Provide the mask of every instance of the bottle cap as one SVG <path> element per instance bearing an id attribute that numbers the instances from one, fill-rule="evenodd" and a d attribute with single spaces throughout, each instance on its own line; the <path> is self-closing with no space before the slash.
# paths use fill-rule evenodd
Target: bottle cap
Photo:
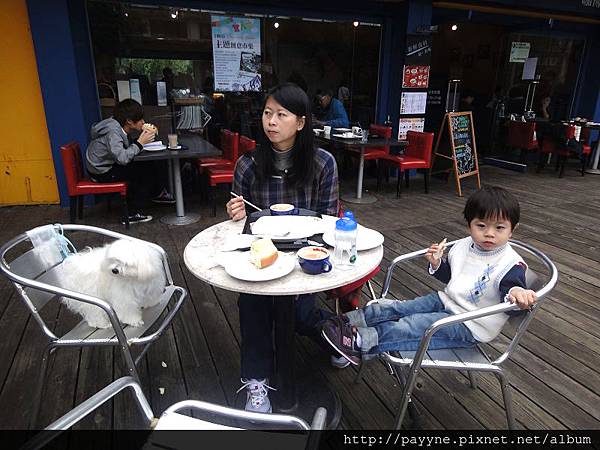
<path id="1" fill-rule="evenodd" d="M 349 219 L 355 220 L 355 219 L 354 215 L 352 211 L 348 210 L 349 211 L 344 212 L 344 217 L 351 218 Z"/>
<path id="2" fill-rule="evenodd" d="M 348 231 L 352 231 L 357 229 L 357 223 L 352 219 L 348 217 L 344 217 L 342 218 L 337 220 L 336 223 L 336 228 L 337 230 Z"/>

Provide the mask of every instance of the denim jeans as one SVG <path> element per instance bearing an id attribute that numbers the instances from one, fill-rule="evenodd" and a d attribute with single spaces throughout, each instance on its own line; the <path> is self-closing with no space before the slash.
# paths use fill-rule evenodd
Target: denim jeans
<path id="1" fill-rule="evenodd" d="M 346 314 L 351 324 L 357 327 L 362 340 L 361 349 L 363 353 L 372 355 L 388 351 L 416 351 L 424 333 L 430 325 L 438 320 L 454 315 L 446 310 L 438 294 L 435 292 L 409 301 L 381 300 L 362 309 L 350 312 Z M 461 323 L 442 328 L 433 335 L 428 348 L 433 350 L 437 349 L 463 347 L 470 347 L 478 343 L 464 324 Z"/>
<path id="2" fill-rule="evenodd" d="M 273 337 L 273 302 L 279 300 L 271 296 L 243 294 L 239 296 L 238 303 L 240 318 L 241 342 L 241 377 L 249 379 L 260 379 L 272 377 L 274 371 L 274 359 L 275 355 Z M 309 337 L 317 342 L 324 348 L 331 350 L 329 346 L 324 344 L 320 336 L 320 325 L 322 321 L 332 316 L 330 312 L 316 307 L 316 294 L 307 294 L 299 296 L 295 303 L 295 329 L 298 334 Z"/>

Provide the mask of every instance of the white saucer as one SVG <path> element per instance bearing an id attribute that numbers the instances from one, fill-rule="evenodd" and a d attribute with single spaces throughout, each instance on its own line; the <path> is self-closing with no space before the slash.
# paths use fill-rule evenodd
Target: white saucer
<path id="1" fill-rule="evenodd" d="M 169 150 L 178 150 L 182 148 L 182 146 L 180 145 L 175 146 L 177 147 L 168 147 Z"/>

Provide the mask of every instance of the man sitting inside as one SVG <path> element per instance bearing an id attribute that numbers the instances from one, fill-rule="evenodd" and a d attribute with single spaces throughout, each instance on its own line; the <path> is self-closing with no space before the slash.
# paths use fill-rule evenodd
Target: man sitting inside
<path id="1" fill-rule="evenodd" d="M 128 181 L 127 199 L 130 212 L 129 223 L 146 222 L 152 220 L 152 216 L 142 214 L 139 209 L 142 194 L 144 190 L 143 186 L 147 184 L 144 180 L 149 178 L 143 167 L 138 164 L 132 164 L 133 158 L 142 151 L 144 145 L 154 141 L 156 129 L 152 127 L 144 127 L 143 111 L 141 106 L 136 100 L 126 99 L 116 105 L 112 117 L 101 121 L 93 125 L 91 129 L 91 139 L 86 152 L 86 167 L 92 180 L 99 182 Z M 130 138 L 130 134 L 140 135 L 136 138 Z"/>
<path id="2" fill-rule="evenodd" d="M 349 128 L 349 120 L 347 114 L 341 101 L 332 97 L 332 93 L 329 91 L 317 91 L 316 98 L 320 106 L 323 113 L 321 119 L 315 121 L 316 124 L 321 125 L 327 125 L 336 128 Z"/>

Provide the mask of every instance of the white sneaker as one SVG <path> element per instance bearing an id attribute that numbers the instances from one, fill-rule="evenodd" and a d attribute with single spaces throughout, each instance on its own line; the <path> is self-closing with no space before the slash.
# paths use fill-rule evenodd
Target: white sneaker
<path id="1" fill-rule="evenodd" d="M 238 391 L 239 392 L 246 388 L 247 392 L 247 401 L 245 406 L 245 410 L 248 411 L 263 413 L 272 413 L 272 407 L 268 395 L 268 389 L 273 390 L 277 390 L 267 384 L 269 380 L 265 379 L 260 380 L 252 379 L 241 379 L 242 385 Z"/>
<path id="2" fill-rule="evenodd" d="M 339 357 L 334 356 L 336 355 L 331 355 L 330 361 L 332 366 L 336 368 L 341 369 L 348 367 L 351 363 L 345 358 L 341 356 Z"/>

